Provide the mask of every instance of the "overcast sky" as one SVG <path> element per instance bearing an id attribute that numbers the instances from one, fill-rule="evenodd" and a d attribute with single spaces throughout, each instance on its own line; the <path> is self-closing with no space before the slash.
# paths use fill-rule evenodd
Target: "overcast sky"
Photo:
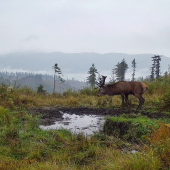
<path id="1" fill-rule="evenodd" d="M 164 55 L 170 58 L 170 0 L 0 0 L 0 54 L 12 52 L 28 51 L 45 52 L 89 52 L 108 53 L 113 52 L 133 54 L 148 53 Z"/>

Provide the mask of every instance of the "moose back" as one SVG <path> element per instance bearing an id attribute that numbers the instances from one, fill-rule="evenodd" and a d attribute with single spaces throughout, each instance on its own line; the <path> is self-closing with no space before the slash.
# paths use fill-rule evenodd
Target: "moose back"
<path id="1" fill-rule="evenodd" d="M 119 82 L 111 84 L 105 85 L 103 82 L 102 85 L 100 87 L 99 91 L 97 95 L 99 97 L 103 95 L 107 95 L 112 96 L 117 95 L 121 95 L 122 99 L 122 105 L 124 108 L 124 99 L 126 103 L 127 106 L 128 96 L 129 94 L 133 95 L 139 99 L 139 104 L 137 110 L 141 109 L 142 105 L 143 105 L 145 100 L 142 96 L 147 89 L 148 89 L 147 85 L 141 82 L 133 81 L 129 82 L 123 81 L 119 81 Z"/>

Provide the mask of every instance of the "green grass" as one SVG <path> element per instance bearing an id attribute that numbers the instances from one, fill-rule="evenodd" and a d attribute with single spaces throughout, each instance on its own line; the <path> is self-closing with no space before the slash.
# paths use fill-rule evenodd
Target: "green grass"
<path id="1" fill-rule="evenodd" d="M 130 141 L 131 142 L 143 141 L 146 139 L 144 138 L 147 134 L 148 135 L 153 131 L 153 127 L 157 128 L 159 127 L 158 124 L 157 120 L 149 119 L 148 117 L 139 115 L 138 115 L 133 114 L 127 115 L 124 114 L 119 117 L 108 117 L 106 121 L 105 120 L 104 129 L 105 133 L 111 135 L 115 136 L 115 137 Z"/>
<path id="2" fill-rule="evenodd" d="M 160 121 L 169 125 L 170 119 L 169 121 L 170 91 L 170 77 L 165 78 L 161 78 L 153 82 L 145 82 L 149 88 L 144 95 L 145 103 L 141 112 L 142 115 L 132 113 L 127 115 L 125 114 L 119 117 L 108 118 L 105 123 L 108 134 L 94 134 L 91 138 L 87 138 L 82 134 L 75 135 L 68 131 L 63 129 L 59 130 L 54 130 L 44 131 L 39 128 L 40 117 L 29 113 L 26 108 L 35 107 L 49 107 L 53 106 L 64 107 L 82 107 L 105 108 L 116 109 L 121 107 L 121 96 L 115 96 L 111 98 L 107 96 L 103 96 L 99 98 L 96 96 L 98 89 L 93 89 L 93 90 L 86 88 L 78 92 L 72 91 L 68 91 L 62 94 L 57 93 L 53 95 L 49 94 L 42 95 L 37 93 L 31 89 L 24 87 L 17 89 L 15 87 L 9 91 L 7 86 L 3 85 L 0 88 L 0 169 L 42 169 L 66 169 L 77 170 L 82 169 L 87 170 L 98 169 L 102 170 L 115 169 L 121 170 L 142 169 L 170 169 L 170 127 L 164 124 L 160 124 Z M 138 100 L 134 97 L 130 95 L 129 101 L 131 112 L 135 112 L 132 110 L 138 106 Z M 154 119 L 147 118 L 146 115 L 150 114 L 151 116 L 163 110 L 165 115 L 160 118 Z M 145 145 L 138 145 L 138 152 L 133 154 L 132 155 L 131 150 L 142 141 Z"/>
<path id="3" fill-rule="evenodd" d="M 140 151 L 134 154 L 130 154 L 130 150 L 132 150 L 134 144 L 126 142 L 126 140 L 116 139 L 115 137 L 104 134 L 96 134 L 90 138 L 86 138 L 83 134 L 73 135 L 70 131 L 62 129 L 60 130 L 54 130 L 44 131 L 39 128 L 39 117 L 33 115 L 23 110 L 13 111 L 1 106 L 0 109 L 0 157 L 0 167 L 4 169 L 71 169 L 75 170 L 82 169 L 153 169 L 160 169 L 162 166 L 165 170 L 169 165 L 168 155 L 170 154 L 169 146 L 170 142 L 170 134 L 168 138 L 161 138 L 165 140 L 161 142 L 161 145 L 154 142 L 152 142 L 152 137 L 155 142 L 154 135 L 151 136 L 146 145 L 147 149 L 140 147 Z M 123 115 L 120 117 L 113 117 L 109 119 L 116 122 L 128 124 L 132 129 L 126 134 L 129 138 L 130 131 L 136 131 L 136 134 L 140 133 L 146 136 L 145 129 L 151 129 L 152 126 L 158 127 L 157 122 L 140 115 L 131 114 L 129 115 Z M 122 151 L 123 147 L 129 149 L 128 153 Z M 161 160 L 165 160 L 166 163 L 162 164 Z M 151 140 L 151 146 L 149 143 Z"/>

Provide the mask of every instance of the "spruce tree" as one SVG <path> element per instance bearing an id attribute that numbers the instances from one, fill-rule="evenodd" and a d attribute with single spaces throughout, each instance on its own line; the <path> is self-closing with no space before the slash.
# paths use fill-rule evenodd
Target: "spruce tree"
<path id="1" fill-rule="evenodd" d="M 153 65 L 150 69 L 151 71 L 150 80 L 153 81 L 154 81 L 155 76 L 154 75 L 155 69 Z"/>
<path id="2" fill-rule="evenodd" d="M 117 62 L 119 63 L 117 64 L 115 69 L 116 79 L 118 81 L 124 81 L 125 79 L 125 74 L 128 68 L 128 66 L 124 58 L 121 62 L 122 63 Z"/>
<path id="3" fill-rule="evenodd" d="M 135 81 L 135 73 L 136 65 L 135 58 L 132 62 L 133 73 L 132 74 L 132 81 Z"/>
<path id="4" fill-rule="evenodd" d="M 157 55 L 156 57 L 156 55 L 152 57 L 152 59 L 153 63 L 151 69 L 150 67 L 151 73 L 150 78 L 152 82 L 156 77 L 156 79 L 160 77 L 160 66 L 161 56 Z"/>
<path id="5" fill-rule="evenodd" d="M 158 54 L 157 56 L 155 56 L 156 65 L 155 66 L 155 72 L 156 78 L 157 80 L 160 76 L 160 64 L 161 58 Z"/>
<path id="6" fill-rule="evenodd" d="M 93 63 L 88 72 L 89 76 L 88 76 L 86 81 L 88 85 L 89 84 L 90 84 L 91 88 L 95 88 L 94 87 L 96 83 L 96 78 L 97 80 L 96 75 L 98 73 L 96 68 L 95 67 L 94 63 Z"/>

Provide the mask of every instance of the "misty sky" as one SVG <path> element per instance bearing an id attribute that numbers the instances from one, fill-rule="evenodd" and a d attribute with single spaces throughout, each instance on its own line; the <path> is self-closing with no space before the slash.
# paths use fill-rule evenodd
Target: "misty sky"
<path id="1" fill-rule="evenodd" d="M 44 52 L 91 52 L 106 53 L 113 52 L 134 54 L 145 53 L 149 53 L 163 55 L 170 57 L 170 0 L 0 0 L 0 54 L 3 54 L 11 52 L 29 51 Z"/>

